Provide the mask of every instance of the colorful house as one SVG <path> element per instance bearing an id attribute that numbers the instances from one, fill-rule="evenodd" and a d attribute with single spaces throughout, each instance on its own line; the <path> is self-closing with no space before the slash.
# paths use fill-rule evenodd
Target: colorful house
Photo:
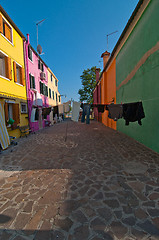
<path id="1" fill-rule="evenodd" d="M 158 139 L 159 135 L 159 126 L 158 122 L 159 114 L 159 109 L 158 105 L 159 99 L 159 84 L 158 80 L 159 72 L 159 34 L 158 30 L 159 20 L 159 1 L 153 0 L 140 0 L 129 21 L 125 28 L 120 41 L 118 44 L 116 52 L 117 53 L 116 60 L 116 75 L 117 97 L 117 103 L 125 103 L 142 101 L 145 114 L 145 118 L 142 121 L 142 126 L 135 122 L 126 127 L 124 121 L 117 121 L 117 130 L 123 132 L 157 152 L 159 152 L 159 143 Z"/>
<path id="2" fill-rule="evenodd" d="M 28 33 L 27 35 L 27 39 L 25 42 L 25 58 L 26 68 L 27 90 L 28 108 L 29 124 L 32 131 L 36 131 L 45 127 L 47 124 L 49 120 L 49 114 L 44 114 L 44 110 L 45 112 L 49 106 L 48 89 L 48 72 L 47 70 L 48 68 L 44 61 L 43 61 L 39 55 L 33 48 L 30 44 L 29 35 Z"/>
<path id="3" fill-rule="evenodd" d="M 57 78 L 51 70 L 52 69 L 48 68 L 48 88 L 49 94 L 48 99 L 49 97 L 48 101 L 49 99 L 49 106 L 56 106 L 61 103 L 61 98 L 60 94 L 58 90 L 58 80 Z"/>
<path id="4" fill-rule="evenodd" d="M 146 118 L 142 119 L 142 125 L 139 125 L 138 122 L 133 122 L 126 126 L 124 119 L 120 119 L 116 122 L 108 118 L 108 111 L 105 111 L 102 116 L 102 122 L 107 126 L 122 132 L 126 134 L 147 146 L 157 152 L 159 152 L 159 144 L 158 140 L 159 132 L 159 126 L 158 122 L 159 110 L 158 106 L 159 96 L 159 86 L 158 82 L 159 68 L 159 32 L 157 32 L 159 20 L 159 1 L 153 0 L 139 0 L 137 5 L 119 39 L 111 54 L 104 65 L 102 73 L 99 78 L 99 82 L 101 83 L 101 103 L 109 104 L 113 100 L 116 104 L 125 103 L 142 102 Z"/>
<path id="5" fill-rule="evenodd" d="M 0 114 L 6 117 L 2 119 L 5 121 L 5 125 L 10 136 L 19 137 L 20 135 L 20 131 L 17 126 L 24 126 L 28 125 L 28 116 L 27 103 L 26 86 L 25 75 L 24 54 L 24 50 L 23 41 L 25 38 L 24 36 L 2 7 L 0 5 L 0 99 L 3 113 Z"/>

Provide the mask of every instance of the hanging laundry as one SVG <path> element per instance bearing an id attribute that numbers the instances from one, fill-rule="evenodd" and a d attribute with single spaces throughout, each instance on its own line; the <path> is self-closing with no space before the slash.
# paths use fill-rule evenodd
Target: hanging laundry
<path id="1" fill-rule="evenodd" d="M 64 108 L 63 104 L 59 105 L 58 104 L 59 114 L 63 114 L 64 112 Z"/>
<path id="2" fill-rule="evenodd" d="M 129 122 L 133 122 L 138 121 L 138 124 L 142 126 L 141 119 L 145 118 L 144 110 L 143 107 L 142 102 L 135 102 L 137 103 L 133 103 L 123 104 L 123 117 L 125 120 L 125 125 L 129 125 Z"/>
<path id="3" fill-rule="evenodd" d="M 70 118 L 74 121 L 78 122 L 79 116 L 80 107 L 80 103 L 75 101 L 73 102 L 72 113 L 72 118 Z"/>
<path id="4" fill-rule="evenodd" d="M 99 104 L 98 106 L 97 104 L 98 112 L 103 113 L 104 113 L 105 107 L 105 105 Z"/>
<path id="5" fill-rule="evenodd" d="M 31 117 L 30 121 L 33 122 L 35 122 L 35 114 L 36 110 L 37 109 L 33 108 L 31 113 Z"/>
<path id="6" fill-rule="evenodd" d="M 71 101 L 67 101 L 69 102 L 64 103 L 64 112 L 66 113 L 70 112 L 70 107 Z"/>
<path id="7" fill-rule="evenodd" d="M 107 108 L 109 112 L 108 116 L 109 118 L 114 120 L 115 121 L 116 121 L 121 118 L 123 117 L 123 108 L 122 104 L 111 104 L 107 106 Z"/>
<path id="8" fill-rule="evenodd" d="M 9 145 L 10 144 L 10 140 L 6 126 L 5 121 L 4 106 L 4 101 L 2 100 L 0 100 L 0 144 L 2 148 L 2 149 L 6 149 Z"/>

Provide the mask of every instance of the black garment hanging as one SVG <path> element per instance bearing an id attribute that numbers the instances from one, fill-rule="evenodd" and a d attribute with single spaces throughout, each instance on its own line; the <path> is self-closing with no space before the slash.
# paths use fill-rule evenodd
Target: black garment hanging
<path id="1" fill-rule="evenodd" d="M 122 104 L 111 104 L 107 106 L 109 112 L 108 116 L 109 118 L 114 120 L 115 121 L 116 121 L 121 118 L 123 117 L 123 108 Z"/>
<path id="2" fill-rule="evenodd" d="M 142 102 L 135 102 L 137 103 L 133 103 L 123 104 L 123 117 L 125 120 L 125 125 L 129 125 L 129 122 L 133 122 L 138 121 L 138 124 L 141 125 L 142 125 L 141 120 L 142 119 L 145 117 L 144 111 L 143 107 Z"/>

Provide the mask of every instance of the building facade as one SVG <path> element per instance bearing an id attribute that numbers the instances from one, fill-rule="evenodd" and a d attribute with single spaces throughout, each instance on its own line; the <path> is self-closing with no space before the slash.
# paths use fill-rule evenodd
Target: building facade
<path id="1" fill-rule="evenodd" d="M 27 88 L 28 110 L 29 122 L 30 128 L 32 131 L 36 131 L 40 129 L 44 128 L 49 120 L 49 115 L 43 114 L 44 110 L 45 109 L 49 107 L 48 88 L 48 70 L 47 72 L 48 67 L 37 53 L 30 44 L 29 34 L 27 34 L 27 39 L 25 42 L 25 58 L 26 70 Z"/>
<path id="2" fill-rule="evenodd" d="M 20 131 L 17 126 L 24 126 L 28 125 L 28 114 L 27 105 L 26 84 L 25 73 L 24 54 L 24 50 L 23 39 L 25 39 L 24 35 L 20 31 L 2 7 L 0 5 L 0 99 L 3 106 L 5 117 L 4 121 L 8 132 L 10 136 L 19 137 L 20 135 Z"/>
<path id="3" fill-rule="evenodd" d="M 99 82 L 101 83 L 101 103 L 105 104 L 109 104 L 112 100 L 118 104 L 142 102 L 145 116 L 142 120 L 142 125 L 139 125 L 138 122 L 132 122 L 127 126 L 124 119 L 120 119 L 116 122 L 108 118 L 108 111 L 106 110 L 102 115 L 102 122 L 107 126 L 117 130 L 126 134 L 148 147 L 157 152 L 159 152 L 159 141 L 158 143 L 159 129 L 158 121 L 159 111 L 158 105 L 159 97 L 159 86 L 158 82 L 159 68 L 159 32 L 157 32 L 159 20 L 159 2 L 155 0 L 139 0 L 137 5 L 121 35 L 111 54 L 108 59 L 104 64 L 103 70 L 99 78 Z"/>

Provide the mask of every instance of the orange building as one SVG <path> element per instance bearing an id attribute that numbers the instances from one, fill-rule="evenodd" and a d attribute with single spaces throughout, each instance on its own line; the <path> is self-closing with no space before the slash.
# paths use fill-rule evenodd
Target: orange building
<path id="1" fill-rule="evenodd" d="M 110 53 L 106 51 L 106 52 L 103 53 L 101 57 L 103 58 L 103 70 L 100 76 L 99 80 L 101 83 L 101 104 L 109 104 L 112 102 L 116 103 L 116 61 L 115 57 L 111 62 L 107 61 L 109 60 Z M 108 112 L 106 109 L 103 114 L 102 112 L 102 123 L 107 126 L 116 130 L 116 122 L 108 117 Z"/>

